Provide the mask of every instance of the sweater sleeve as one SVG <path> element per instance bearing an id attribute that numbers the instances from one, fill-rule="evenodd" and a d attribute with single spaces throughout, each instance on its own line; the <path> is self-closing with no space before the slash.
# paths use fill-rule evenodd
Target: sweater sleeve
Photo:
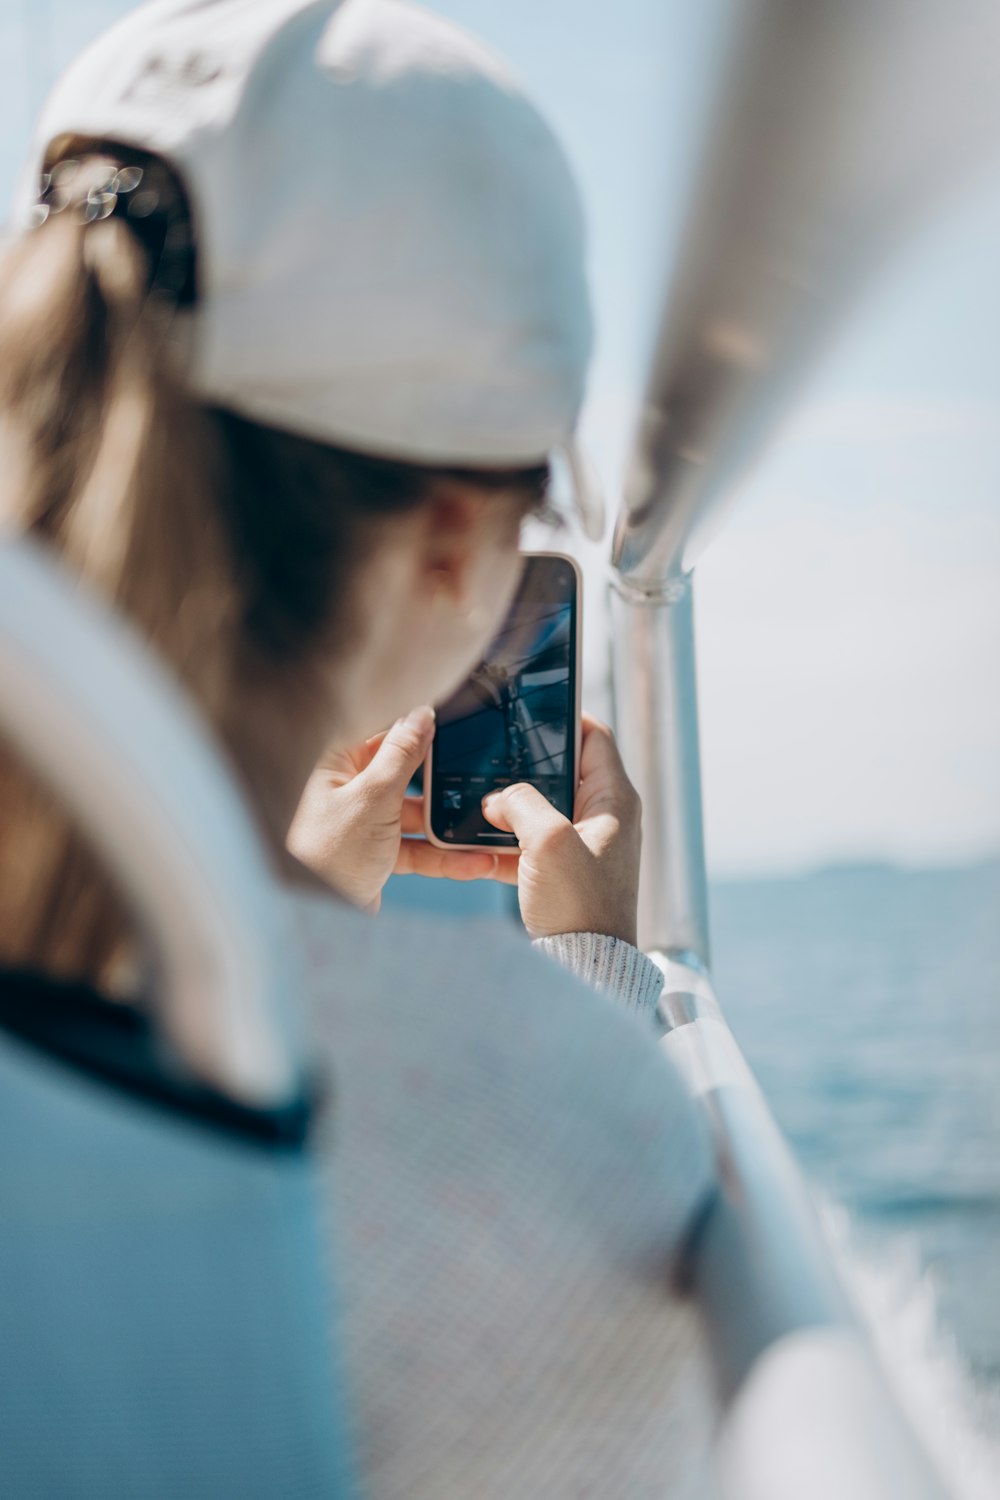
<path id="1" fill-rule="evenodd" d="M 604 993 L 631 1012 L 652 1017 L 663 987 L 663 975 L 659 968 L 638 949 L 624 940 L 591 932 L 577 932 L 534 939 L 533 946 L 553 958 L 600 992 Z"/>

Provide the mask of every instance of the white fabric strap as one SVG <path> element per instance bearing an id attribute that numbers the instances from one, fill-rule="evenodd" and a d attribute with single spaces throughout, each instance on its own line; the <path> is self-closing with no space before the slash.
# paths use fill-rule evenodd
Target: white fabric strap
<path id="1" fill-rule="evenodd" d="M 663 986 L 663 975 L 656 965 L 639 950 L 624 940 L 591 932 L 576 932 L 535 939 L 533 946 L 553 958 L 600 992 L 607 994 L 629 1011 L 652 1017 Z"/>

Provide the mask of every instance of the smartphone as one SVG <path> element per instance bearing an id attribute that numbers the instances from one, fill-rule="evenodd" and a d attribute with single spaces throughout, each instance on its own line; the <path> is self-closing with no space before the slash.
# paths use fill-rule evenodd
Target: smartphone
<path id="1" fill-rule="evenodd" d="M 482 814 L 481 799 L 491 791 L 516 782 L 531 782 L 563 815 L 572 818 L 580 755 L 580 649 L 581 577 L 575 560 L 560 553 L 527 553 L 520 585 L 505 621 L 471 676 L 447 701 L 437 707 L 437 724 L 424 775 L 425 830 L 429 841 L 446 848 L 517 848 L 517 838 L 490 825 Z"/>

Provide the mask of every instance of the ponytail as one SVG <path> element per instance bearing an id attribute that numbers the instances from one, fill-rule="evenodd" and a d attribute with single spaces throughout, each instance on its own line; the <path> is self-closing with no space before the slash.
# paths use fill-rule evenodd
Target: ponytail
<path id="1" fill-rule="evenodd" d="M 223 527 L 211 491 L 213 433 L 206 413 L 185 395 L 170 370 L 162 320 L 148 304 L 149 264 L 126 224 L 111 218 L 88 226 L 62 213 L 10 246 L 0 262 L 0 529 L 42 537 L 127 616 L 175 667 L 212 721 L 222 714 L 229 689 L 238 603 Z M 124 955 L 127 924 L 121 903 L 62 812 L 0 743 L 0 962 L 113 982 Z"/>

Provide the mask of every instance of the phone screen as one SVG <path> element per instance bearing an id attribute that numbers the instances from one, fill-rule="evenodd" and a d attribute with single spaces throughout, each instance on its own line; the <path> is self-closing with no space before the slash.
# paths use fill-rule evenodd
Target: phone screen
<path id="1" fill-rule="evenodd" d="M 554 555 L 528 555 L 518 591 L 505 621 L 479 665 L 456 693 L 437 709 L 437 727 L 432 748 L 429 805 L 430 828 L 435 837 L 449 844 L 516 847 L 514 836 L 493 828 L 482 815 L 481 800 L 488 792 L 520 780 L 532 783 L 567 817 L 572 816 L 576 779 L 578 592 L 576 567 L 569 559 Z"/>

